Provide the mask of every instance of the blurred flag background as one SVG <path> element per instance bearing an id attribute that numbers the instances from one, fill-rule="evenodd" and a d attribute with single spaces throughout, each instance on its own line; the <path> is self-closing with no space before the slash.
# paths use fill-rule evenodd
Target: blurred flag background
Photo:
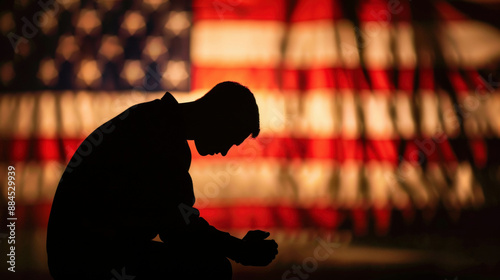
<path id="1" fill-rule="evenodd" d="M 159 98 L 168 90 L 181 102 L 197 99 L 220 81 L 231 80 L 247 86 L 256 96 L 261 116 L 261 136 L 232 149 L 227 156 L 199 157 L 194 146 L 191 171 L 200 212 L 213 225 L 241 237 L 249 228 L 269 230 L 280 245 L 280 254 L 271 267 L 252 269 L 234 265 L 235 278 L 306 279 L 407 277 L 437 276 L 447 278 L 495 279 L 499 272 L 500 130 L 500 26 L 498 1 L 296 0 L 190 0 L 102 0 L 96 1 L 62 0 L 20 0 L 0 2 L 0 138 L 1 260 L 6 260 L 7 165 L 16 167 L 17 274 L 1 271 L 10 279 L 49 279 L 45 253 L 45 232 L 53 196 L 63 170 L 82 140 L 95 128 L 133 104 Z"/>

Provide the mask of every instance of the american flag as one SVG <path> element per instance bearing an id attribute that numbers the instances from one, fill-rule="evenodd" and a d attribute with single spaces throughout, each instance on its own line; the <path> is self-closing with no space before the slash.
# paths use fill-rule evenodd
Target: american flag
<path id="1" fill-rule="evenodd" d="M 498 13 L 500 5 L 496 2 L 446 1 L 316 0 L 273 1 L 259 0 L 170 1 L 166 0 L 114 0 L 86 1 L 72 0 L 22 1 L 2 1 L 0 13 L 1 40 L 0 71 L 0 171 L 13 164 L 18 171 L 17 212 L 24 226 L 43 232 L 56 186 L 65 166 L 82 140 L 95 128 L 131 105 L 160 97 L 166 91 L 172 92 L 179 102 L 194 100 L 221 81 L 230 80 L 246 85 L 255 93 L 261 116 L 261 136 L 231 150 L 227 156 L 200 157 L 193 149 L 192 175 L 200 213 L 215 226 L 225 229 L 268 228 L 333 230 L 346 227 L 357 235 L 386 235 L 399 217 L 410 221 L 424 209 L 447 209 L 451 213 L 497 204 L 499 199 L 500 119 L 499 69 L 500 55 L 500 35 L 498 18 L 488 15 Z M 0 185 L 4 202 L 7 186 L 6 173 L 1 171 Z"/>

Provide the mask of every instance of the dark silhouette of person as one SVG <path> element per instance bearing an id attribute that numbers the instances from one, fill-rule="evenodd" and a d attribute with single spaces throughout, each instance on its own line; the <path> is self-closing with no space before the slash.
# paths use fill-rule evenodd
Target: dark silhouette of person
<path id="1" fill-rule="evenodd" d="M 244 265 L 266 266 L 276 257 L 278 244 L 273 240 L 266 239 L 270 233 L 258 230 L 249 231 L 243 239 L 237 238 L 210 225 L 193 206 L 195 201 L 192 181 L 189 173 L 191 154 L 187 140 L 193 140 L 200 155 L 226 154 L 233 145 L 240 145 L 248 136 L 257 137 L 260 131 L 258 106 L 252 93 L 249 89 L 235 82 L 223 82 L 218 84 L 205 95 L 196 101 L 179 104 L 168 91 L 161 99 L 135 105 L 102 125 L 89 135 L 81 144 L 66 167 L 56 191 L 49 219 L 47 237 L 47 249 L 49 270 L 54 279 L 137 279 L 232 279 L 232 268 L 228 258 Z M 152 241 L 158 235 L 163 242 Z"/>

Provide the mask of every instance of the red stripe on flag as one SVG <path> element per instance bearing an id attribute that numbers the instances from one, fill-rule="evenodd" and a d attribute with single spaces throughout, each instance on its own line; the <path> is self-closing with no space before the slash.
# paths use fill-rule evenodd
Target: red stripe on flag
<path id="1" fill-rule="evenodd" d="M 478 97 L 483 96 L 485 91 L 488 92 L 493 91 L 494 89 L 490 83 L 493 81 L 491 81 L 492 75 L 486 78 L 491 80 L 490 81 L 486 81 L 476 70 L 466 70 L 465 72 L 467 76 L 473 87 L 475 94 L 479 94 L 481 96 L 476 96 Z"/>
<path id="2" fill-rule="evenodd" d="M 355 70 L 351 69 L 337 69 L 336 73 L 338 84 L 338 89 L 354 90 L 354 82 Z"/>
<path id="3" fill-rule="evenodd" d="M 394 13 L 393 8 L 390 1 L 382 0 L 371 0 L 369 1 L 360 1 L 358 7 L 358 17 L 361 22 L 365 21 L 372 21 L 383 22 L 387 24 L 392 20 L 392 14 Z"/>
<path id="4" fill-rule="evenodd" d="M 205 208 L 199 208 L 201 216 L 208 220 L 210 224 L 218 228 L 230 228 L 231 226 L 230 212 L 229 212 L 223 207 L 207 207 Z"/>
<path id="5" fill-rule="evenodd" d="M 455 90 L 458 96 L 462 96 L 467 95 L 466 91 L 467 93 L 469 91 L 469 87 L 459 71 L 455 70 L 454 71 L 450 70 L 448 73 L 448 76 L 450 80 L 450 82 Z"/>
<path id="6" fill-rule="evenodd" d="M 367 76 L 363 70 L 362 68 L 357 68 L 352 71 L 354 84 L 355 89 L 362 90 L 371 90 L 371 86 Z"/>
<path id="7" fill-rule="evenodd" d="M 11 150 L 9 159 L 13 161 L 24 161 L 28 159 L 29 146 L 30 140 L 28 139 L 16 138 L 11 141 Z"/>
<path id="8" fill-rule="evenodd" d="M 377 235 L 386 235 L 391 229 L 392 214 L 396 211 L 390 208 L 357 207 L 350 209 L 343 209 L 332 206 L 313 206 L 309 207 L 295 206 L 269 205 L 265 203 L 260 203 L 249 205 L 243 204 L 223 205 L 214 202 L 212 207 L 198 208 L 202 217 L 215 227 L 222 230 L 255 229 L 279 229 L 292 230 L 310 228 L 321 230 L 335 230 L 348 220 L 352 220 L 352 229 L 355 235 L 360 236 L 368 234 L 370 230 L 369 224 L 372 220 L 375 224 L 374 230 Z M 16 208 L 16 216 L 19 221 L 16 225 L 18 229 L 34 228 L 43 229 L 47 227 L 50 214 L 51 204 L 48 200 L 34 204 L 19 204 Z M 400 211 L 407 226 L 413 224 L 418 211 L 429 220 L 435 215 L 432 211 L 426 214 L 426 210 L 422 211 L 407 207 Z M 351 228 L 341 228 L 345 230 L 351 230 Z"/>
<path id="9" fill-rule="evenodd" d="M 432 69 L 426 68 L 428 69 L 420 69 L 419 72 L 419 89 L 424 90 L 434 90 L 435 86 L 434 81 L 434 74 Z"/>
<path id="10" fill-rule="evenodd" d="M 391 210 L 386 208 L 382 208 L 380 209 L 373 209 L 373 213 L 375 218 L 375 230 L 377 235 L 382 236 L 387 235 L 388 231 L 389 233 L 391 218 Z"/>
<path id="11" fill-rule="evenodd" d="M 210 89 L 216 84 L 223 81 L 236 81 L 244 85 L 253 90 L 258 89 L 274 90 L 279 88 L 278 83 L 278 70 L 273 68 L 257 68 L 253 67 L 243 68 L 237 68 L 231 67 L 227 68 L 221 67 L 206 67 L 194 65 L 191 68 L 192 81 L 191 86 L 193 90 L 200 89 Z"/>
<path id="12" fill-rule="evenodd" d="M 401 90 L 410 95 L 413 93 L 414 85 L 414 80 L 415 70 L 413 69 L 399 69 L 398 80 L 398 89 Z"/>
<path id="13" fill-rule="evenodd" d="M 420 160 L 420 153 L 418 148 L 415 142 L 413 141 L 407 141 L 406 144 L 405 150 L 403 154 L 403 159 L 411 163 L 418 163 Z"/>
<path id="14" fill-rule="evenodd" d="M 276 214 L 278 219 L 281 223 L 279 225 L 280 227 L 293 229 L 300 228 L 302 224 L 300 217 L 300 215 L 297 208 L 292 206 L 280 206 L 276 207 Z"/>
<path id="15" fill-rule="evenodd" d="M 388 10 L 392 15 L 394 19 L 395 20 L 401 22 L 410 22 L 412 19 L 411 2 L 409 1 L 388 1 L 387 4 Z"/>
<path id="16" fill-rule="evenodd" d="M 397 148 L 399 143 L 398 144 L 399 140 L 367 140 L 366 149 L 367 147 L 366 160 L 369 161 L 381 161 L 388 162 L 393 164 L 397 164 L 398 160 Z"/>
<path id="17" fill-rule="evenodd" d="M 398 163 L 398 150 L 401 140 L 397 139 L 354 139 L 332 138 L 304 138 L 276 137 L 270 138 L 260 137 L 254 140 L 249 140 L 239 146 L 234 146 L 225 158 L 218 154 L 209 158 L 218 159 L 259 158 L 282 158 L 291 159 L 295 158 L 308 159 L 331 159 L 342 163 L 348 160 L 353 160 L 362 162 L 379 161 Z M 62 139 L 66 158 L 62 158 L 59 148 L 55 146 L 58 140 L 45 138 L 40 140 L 36 139 L 22 139 L 4 140 L 11 145 L 10 160 L 19 162 L 28 160 L 28 144 L 32 140 L 35 148 L 32 160 L 41 161 L 59 160 L 68 162 L 82 141 L 78 139 Z M 417 156 L 419 151 L 425 155 L 430 162 L 457 161 L 456 156 L 448 140 L 428 138 L 405 139 L 407 144 L 403 157 L 410 162 L 414 162 L 418 160 Z M 477 140 L 471 141 L 475 159 L 477 164 L 484 164 L 487 160 L 488 156 L 486 144 L 483 140 Z M 203 156 L 198 154 L 193 141 L 188 141 L 192 152 L 193 159 L 199 159 Z M 45 147 L 50 147 L 49 149 L 41 150 Z"/>
<path id="18" fill-rule="evenodd" d="M 271 1 L 263 0 L 253 0 L 249 1 L 235 0 L 216 0 L 212 1 L 200 0 L 194 0 L 192 4 L 193 12 L 193 21 L 195 22 L 203 20 L 263 20 L 284 21 L 286 16 L 286 6 L 287 2 L 283 0 L 275 0 Z"/>
<path id="19" fill-rule="evenodd" d="M 313 208 L 309 210 L 309 215 L 314 226 L 315 225 L 320 225 L 323 227 L 321 228 L 329 229 L 333 229 L 337 228 L 340 224 L 341 220 L 340 218 L 337 210 L 331 207 L 319 207 L 317 208 Z"/>
<path id="20" fill-rule="evenodd" d="M 441 153 L 442 151 L 442 156 L 443 158 L 438 162 L 455 162 L 457 161 L 457 157 L 454 152 L 449 141 L 447 140 L 439 144 L 439 146 Z"/>
<path id="21" fill-rule="evenodd" d="M 254 216 L 254 223 L 253 227 L 255 228 L 259 228 L 266 229 L 277 227 L 278 225 L 277 219 L 276 219 L 274 214 L 275 210 L 274 207 L 264 206 L 254 206 L 253 212 Z"/>
<path id="22" fill-rule="evenodd" d="M 470 143 L 474 159 L 474 161 L 477 167 L 481 168 L 485 167 L 487 160 L 488 156 L 487 155 L 487 150 L 485 141 L 481 139 L 472 139 L 468 141 Z"/>
<path id="23" fill-rule="evenodd" d="M 60 160 L 62 157 L 60 152 L 59 143 L 58 139 L 39 138 L 36 143 L 37 145 L 37 158 L 44 160 Z"/>
<path id="24" fill-rule="evenodd" d="M 64 150 L 65 156 L 64 154 L 64 159 L 67 161 L 69 161 L 84 139 L 79 139 L 66 138 L 64 139 L 63 140 Z"/>
<path id="25" fill-rule="evenodd" d="M 338 146 L 338 154 L 336 158 L 338 161 L 343 162 L 347 160 L 351 160 L 362 161 L 364 157 L 364 149 L 362 141 L 358 139 L 339 139 L 339 141 L 336 141 Z"/>
<path id="26" fill-rule="evenodd" d="M 352 208 L 351 214 L 353 219 L 354 225 L 353 224 L 354 229 L 354 233 L 359 236 L 367 235 L 368 231 L 368 216 L 366 212 L 366 210 L 357 208 L 353 209 Z"/>
<path id="27" fill-rule="evenodd" d="M 333 94 L 333 89 L 337 87 L 336 76 L 337 69 L 333 68 L 312 68 L 307 70 L 293 69 L 284 69 L 282 72 L 283 82 L 283 89 L 288 90 L 300 90 L 323 89 L 332 89 Z"/>
<path id="28" fill-rule="evenodd" d="M 316 20 L 335 20 L 343 18 L 342 13 L 341 6 L 339 0 L 318 0 L 314 1 L 306 0 L 299 0 L 294 8 L 294 12 L 291 18 L 291 22 L 298 22 Z"/>
<path id="29" fill-rule="evenodd" d="M 429 139 L 425 139 L 421 142 L 427 141 L 432 145 L 430 149 L 426 148 L 422 149 L 422 153 L 426 156 L 429 161 L 434 162 L 446 162 L 448 163 L 453 162 L 457 162 L 457 158 L 448 140 L 437 142 L 432 141 L 434 140 Z"/>
<path id="30" fill-rule="evenodd" d="M 446 21 L 464 21 L 469 20 L 468 16 L 462 13 L 451 5 L 450 4 L 443 1 L 435 1 L 437 2 L 433 2 L 436 9 L 436 11 L 439 17 L 439 19 Z"/>
<path id="31" fill-rule="evenodd" d="M 46 228 L 49 220 L 52 203 L 40 203 L 42 204 L 37 204 L 33 206 L 32 214 L 33 214 L 35 222 L 35 226 L 39 228 Z"/>
<path id="32" fill-rule="evenodd" d="M 380 69 L 370 69 L 366 71 L 370 81 L 370 84 L 363 70 L 359 68 L 355 70 L 332 68 L 312 68 L 310 69 L 284 69 L 282 72 L 283 88 L 287 90 L 305 90 L 330 88 L 331 89 L 354 89 L 355 81 L 358 89 L 365 90 L 383 90 L 388 92 L 395 89 L 391 78 L 392 74 L 392 70 Z M 413 89 L 413 70 L 402 71 L 400 79 L 403 87 Z M 353 70 L 355 73 L 355 79 L 353 79 Z"/>
<path id="33" fill-rule="evenodd" d="M 373 91 L 374 90 L 382 90 L 386 91 L 393 90 L 394 88 L 394 84 L 390 77 L 392 70 L 380 69 L 370 69 L 367 71 L 371 81 Z"/>

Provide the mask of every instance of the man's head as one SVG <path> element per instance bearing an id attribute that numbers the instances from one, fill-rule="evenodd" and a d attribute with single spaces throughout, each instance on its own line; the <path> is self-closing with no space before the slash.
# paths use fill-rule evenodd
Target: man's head
<path id="1" fill-rule="evenodd" d="M 250 134 L 253 138 L 257 137 L 260 131 L 259 113 L 255 98 L 251 91 L 238 83 L 226 81 L 218 84 L 202 97 L 196 101 L 182 104 L 188 133 L 188 138 L 194 140 L 198 152 L 202 155 L 221 153 L 222 155 L 226 155 L 229 149 L 234 145 L 240 145 Z"/>

